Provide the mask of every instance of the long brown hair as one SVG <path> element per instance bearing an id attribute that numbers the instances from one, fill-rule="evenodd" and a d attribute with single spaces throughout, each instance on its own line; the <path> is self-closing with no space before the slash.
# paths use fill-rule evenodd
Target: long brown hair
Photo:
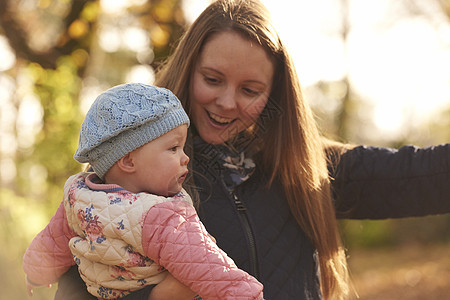
<path id="1" fill-rule="evenodd" d="M 253 128 L 252 132 L 258 145 L 261 145 L 259 164 L 270 176 L 269 186 L 274 179 L 281 180 L 292 213 L 317 250 L 320 271 L 322 292 L 325 299 L 343 299 L 348 293 L 348 278 L 347 265 L 338 230 L 334 207 L 332 203 L 325 151 L 323 141 L 319 134 L 312 112 L 303 98 L 299 81 L 291 58 L 271 23 L 267 9 L 258 0 L 218 0 L 205 9 L 181 39 L 178 46 L 157 74 L 156 84 L 172 90 L 180 99 L 187 111 L 189 111 L 189 91 L 191 76 L 203 46 L 212 35 L 228 30 L 232 30 L 261 45 L 274 60 L 276 64 L 273 86 L 268 103 Z"/>

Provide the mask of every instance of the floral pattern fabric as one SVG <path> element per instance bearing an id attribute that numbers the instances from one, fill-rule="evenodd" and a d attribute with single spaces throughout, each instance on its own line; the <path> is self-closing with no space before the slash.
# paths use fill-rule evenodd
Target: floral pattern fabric
<path id="1" fill-rule="evenodd" d="M 142 223 L 147 211 L 155 204 L 170 200 L 184 200 L 192 204 L 190 197 L 186 194 L 180 193 L 171 198 L 167 198 L 144 193 L 137 194 L 129 192 L 116 185 L 102 184 L 98 177 L 93 173 L 81 173 L 70 178 L 65 188 L 66 195 L 64 203 L 69 226 L 78 234 L 70 240 L 69 245 L 81 276 L 86 283 L 89 292 L 94 295 L 106 299 L 114 299 L 125 296 L 134 290 L 140 289 L 145 285 L 158 283 L 165 278 L 167 273 L 165 269 L 146 257 L 142 248 Z"/>

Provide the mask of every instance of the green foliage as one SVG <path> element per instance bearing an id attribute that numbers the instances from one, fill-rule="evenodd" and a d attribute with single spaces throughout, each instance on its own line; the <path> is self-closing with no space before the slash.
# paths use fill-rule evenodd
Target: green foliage
<path id="1" fill-rule="evenodd" d="M 448 233 L 450 226 L 450 215 L 445 215 L 431 216 L 416 218 L 393 219 L 383 220 L 340 220 L 340 227 L 343 237 L 345 246 L 349 248 L 366 248 L 389 247 L 412 244 L 419 244 L 423 245 L 437 243 L 448 243 L 450 240 L 450 236 Z"/>
<path id="2" fill-rule="evenodd" d="M 34 80 L 35 93 L 39 98 L 44 111 L 43 120 L 43 128 L 37 137 L 33 153 L 21 154 L 18 164 L 20 166 L 18 175 L 21 180 L 19 185 L 23 191 L 34 190 L 32 184 L 33 180 L 29 180 L 30 168 L 36 165 L 44 167 L 45 171 L 33 176 L 46 176 L 45 188 L 42 192 L 46 197 L 48 207 L 54 207 L 61 199 L 60 194 L 53 191 L 61 190 L 67 178 L 80 170 L 80 166 L 72 157 L 77 147 L 79 127 L 82 121 L 82 116 L 79 112 L 78 94 L 81 88 L 81 80 L 78 76 L 78 55 L 62 56 L 58 61 L 56 69 L 45 69 L 35 63 L 30 63 L 28 69 Z"/>
<path id="3" fill-rule="evenodd" d="M 343 237 L 345 246 L 351 248 L 360 247 L 364 248 L 369 247 L 373 247 L 383 245 L 392 245 L 394 241 L 394 237 L 392 235 L 392 222 L 389 220 L 377 221 L 363 220 L 365 221 L 357 220 L 346 220 L 340 222 L 342 229 Z"/>

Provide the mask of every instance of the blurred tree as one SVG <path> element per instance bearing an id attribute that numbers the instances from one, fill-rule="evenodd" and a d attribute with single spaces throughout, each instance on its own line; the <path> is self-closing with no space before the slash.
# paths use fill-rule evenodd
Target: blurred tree
<path id="1" fill-rule="evenodd" d="M 428 21 L 435 26 L 437 31 L 441 28 L 443 24 L 450 24 L 450 0 L 431 0 L 426 2 L 415 0 L 409 0 L 401 3 L 403 4 L 402 8 L 406 15 L 410 15 L 414 16 L 427 18 Z M 420 129 L 421 136 L 430 138 L 431 135 L 440 142 L 447 142 L 450 138 L 450 106 L 446 107 L 437 116 L 430 121 L 428 126 Z M 446 30 L 444 29 L 441 34 L 443 43 L 447 43 L 447 47 L 449 47 L 448 35 Z M 434 143 L 424 139 L 429 145 Z"/>
<path id="2" fill-rule="evenodd" d="M 360 97 L 353 88 L 348 69 L 345 68 L 342 79 L 335 81 L 320 81 L 308 90 L 314 100 L 311 104 L 313 109 L 317 116 L 318 122 L 324 135 L 331 138 L 345 142 L 364 141 L 364 136 L 367 131 L 363 129 L 370 126 L 367 121 L 369 118 L 361 112 L 370 111 Z M 340 18 L 340 25 L 333 34 L 338 35 L 341 39 L 344 50 L 345 59 L 347 59 L 348 53 L 347 48 L 348 40 L 348 36 L 351 31 L 350 3 L 346 0 L 339 0 L 340 8 L 339 16 Z"/>
<path id="3" fill-rule="evenodd" d="M 316 115 L 322 131 L 326 136 L 346 142 L 359 143 L 370 143 L 374 141 L 381 142 L 379 138 L 372 134 L 376 131 L 370 115 L 372 109 L 366 101 L 358 95 L 352 85 L 348 70 L 345 70 L 342 79 L 334 81 L 322 81 L 307 89 L 312 107 Z M 392 220 L 372 221 L 368 220 L 341 220 L 340 223 L 346 246 L 351 248 L 358 247 L 395 246 L 408 243 L 446 242 L 450 239 L 448 232 L 450 221 L 450 215 Z M 434 118 L 428 126 L 420 127 L 411 125 L 404 130 L 403 136 L 397 140 L 384 141 L 384 146 L 397 148 L 407 144 L 413 144 L 425 146 L 449 141 L 450 135 L 450 109 L 441 113 L 440 117 Z M 399 15 L 408 19 L 412 15 L 426 16 L 434 25 L 438 26 L 444 22 L 448 23 L 450 19 L 450 0 L 434 0 L 425 2 L 414 0 L 406 0 L 392 3 L 394 15 L 386 18 L 383 23 L 389 27 L 399 20 Z M 346 0 L 339 0 L 341 10 L 339 14 L 341 22 L 333 34 L 340 37 L 347 56 L 346 50 L 351 27 L 350 2 Z M 414 124 L 413 118 L 410 123 Z"/>
<path id="4" fill-rule="evenodd" d="M 311 100 L 311 105 L 317 117 L 319 125 L 325 135 L 338 140 L 367 144 L 376 143 L 380 145 L 391 147 L 398 147 L 405 144 L 430 145 L 447 141 L 441 133 L 431 135 L 428 126 L 417 126 L 413 114 L 405 114 L 406 125 L 401 135 L 394 139 L 388 140 L 373 134 L 378 130 L 373 121 L 373 104 L 360 96 L 352 85 L 348 70 L 344 70 L 342 79 L 334 81 L 321 81 L 305 90 Z M 448 43 L 446 27 L 450 21 L 450 0 L 432 0 L 428 1 L 406 0 L 389 3 L 385 18 L 379 22 L 379 26 L 387 28 L 392 27 L 403 19 L 414 17 L 422 17 L 435 26 L 438 32 L 442 25 L 442 42 Z M 351 14 L 353 2 L 346 0 L 337 0 L 340 8 L 338 15 L 340 19 L 340 26 L 336 26 L 331 35 L 340 37 L 344 48 L 344 54 L 347 55 L 348 37 L 352 30 L 353 18 Z M 443 119 L 450 118 L 442 114 Z"/>
<path id="5" fill-rule="evenodd" d="M 86 5 L 91 2 L 96 2 L 95 0 L 59 1 L 37 1 L 31 4 L 35 9 L 25 9 L 22 7 L 31 3 L 23 1 L 12 1 L 6 0 L 0 2 L 0 23 L 4 34 L 7 38 L 17 57 L 26 61 L 38 63 L 44 68 L 56 69 L 58 59 L 62 56 L 71 54 L 76 49 L 81 48 L 88 48 L 89 40 L 89 32 L 96 20 L 96 16 L 91 16 L 87 18 L 88 14 L 81 15 Z M 43 45 L 39 44 L 34 47 L 46 49 L 43 52 L 29 45 L 33 35 L 43 35 L 38 33 L 50 18 L 53 22 L 57 19 L 56 24 L 51 24 L 52 27 L 61 27 L 50 45 Z M 49 38 L 43 37 L 45 42 L 50 41 Z"/>
<path id="6" fill-rule="evenodd" d="M 79 126 L 82 120 L 80 94 L 84 86 L 89 85 L 84 81 L 89 77 L 98 77 L 95 82 L 103 89 L 125 81 L 130 68 L 137 65 L 150 65 L 163 60 L 170 51 L 170 47 L 179 37 L 185 28 L 185 23 L 180 0 L 155 0 L 128 7 L 121 18 L 109 17 L 103 11 L 99 0 L 53 1 L 18 1 L 6 0 L 0 2 L 0 28 L 15 53 L 18 64 L 30 74 L 33 81 L 35 95 L 39 98 L 43 110 L 42 127 L 33 145 L 24 152 L 20 147 L 16 157 L 17 175 L 15 185 L 18 192 L 25 194 L 29 191 L 33 191 L 33 175 L 46 177 L 45 186 L 37 198 L 52 208 L 60 201 L 61 189 L 66 178 L 80 169 L 79 164 L 74 161 L 72 156 L 77 146 Z M 128 39 L 130 34 L 129 27 L 139 28 L 151 41 L 144 50 L 153 54 L 143 59 L 130 47 L 120 47 L 114 51 L 106 51 L 99 46 L 105 26 L 113 27 L 120 31 L 120 39 Z M 21 99 L 16 99 L 19 107 Z"/>
<path id="7" fill-rule="evenodd" d="M 155 58 L 152 64 L 155 68 L 169 55 L 173 47 L 177 42 L 185 30 L 187 25 L 184 16 L 180 0 L 152 0 L 145 6 L 141 7 L 141 10 L 148 11 L 149 15 L 148 18 L 141 19 L 141 22 L 144 28 L 148 28 L 155 55 Z"/>
<path id="8" fill-rule="evenodd" d="M 81 119 L 77 112 L 79 108 L 78 95 L 81 88 L 81 77 L 83 76 L 89 56 L 93 29 L 97 21 L 98 11 L 98 3 L 91 0 L 80 0 L 69 2 L 65 1 L 35 2 L 35 9 L 23 12 L 25 3 L 21 1 L 1 1 L 0 20 L 3 31 L 16 55 L 17 60 L 30 75 L 34 85 L 34 92 L 39 99 L 43 110 L 42 122 L 43 126 L 37 136 L 35 144 L 25 151 L 18 151 L 16 158 L 17 171 L 16 185 L 19 192 L 30 195 L 25 191 L 36 191 L 32 184 L 37 181 L 30 177 L 43 177 L 47 180 L 41 181 L 45 188 L 39 189 L 42 197 L 40 201 L 52 209 L 59 200 L 64 180 L 70 174 L 76 172 L 79 168 L 70 155 L 76 146 L 75 140 Z M 52 33 L 51 37 L 44 37 L 36 42 L 36 36 L 41 36 L 39 30 Z"/>
<path id="9" fill-rule="evenodd" d="M 14 138 L 0 140 L 0 163 L 4 163 L 2 149 L 9 148 L 8 161 L 13 161 L 15 168 L 7 168 L 13 173 L 6 186 L 0 176 L 0 237 L 9 246 L 0 248 L 0 269 L 10 271 L 1 285 L 3 299 L 25 299 L 26 294 L 23 284 L 23 274 L 19 263 L 24 251 L 31 239 L 48 221 L 61 199 L 64 182 L 72 174 L 80 171 L 81 166 L 72 158 L 78 143 L 78 132 L 86 109 L 100 91 L 128 80 L 138 80 L 152 83 L 149 77 L 142 76 L 128 77 L 135 68 L 149 70 L 168 55 L 171 44 L 177 40 L 186 27 L 180 0 L 155 0 L 133 5 L 136 1 L 122 1 L 125 5 L 113 14 L 108 11 L 112 6 L 108 1 L 92 0 L 0 0 L 0 35 L 5 37 L 16 58 L 14 67 L 0 73 L 1 88 L 7 85 L 11 95 L 2 95 L 1 115 L 12 115 L 8 118 L 8 134 Z M 48 299 L 55 291 L 43 289 L 35 294 L 35 299 Z M 25 121 L 32 116 L 40 115 L 41 120 L 31 125 Z M 36 101 L 35 112 L 26 108 Z M 119 47 L 111 47 L 112 41 L 119 41 Z M 28 110 L 21 118 L 15 118 Z M 23 134 L 27 129 L 30 134 Z"/>

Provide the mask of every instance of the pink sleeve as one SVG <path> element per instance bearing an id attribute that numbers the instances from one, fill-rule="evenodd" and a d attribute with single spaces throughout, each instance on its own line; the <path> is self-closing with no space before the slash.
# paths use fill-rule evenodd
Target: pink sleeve
<path id="1" fill-rule="evenodd" d="M 57 281 L 60 276 L 68 270 L 71 266 L 75 264 L 74 260 L 68 245 L 69 240 L 76 234 L 69 228 L 67 221 L 63 203 L 61 203 L 48 225 L 35 237 L 26 251 L 23 258 L 23 268 L 28 278 L 33 284 L 46 285 Z"/>
<path id="2" fill-rule="evenodd" d="M 200 221 L 193 207 L 183 201 L 171 201 L 155 205 L 149 210 L 144 220 L 142 236 L 144 252 L 148 257 L 168 270 L 177 279 L 205 299 L 261 299 L 263 287 L 256 279 L 245 272 L 237 268 L 232 259 L 213 242 L 208 236 L 206 230 Z"/>

